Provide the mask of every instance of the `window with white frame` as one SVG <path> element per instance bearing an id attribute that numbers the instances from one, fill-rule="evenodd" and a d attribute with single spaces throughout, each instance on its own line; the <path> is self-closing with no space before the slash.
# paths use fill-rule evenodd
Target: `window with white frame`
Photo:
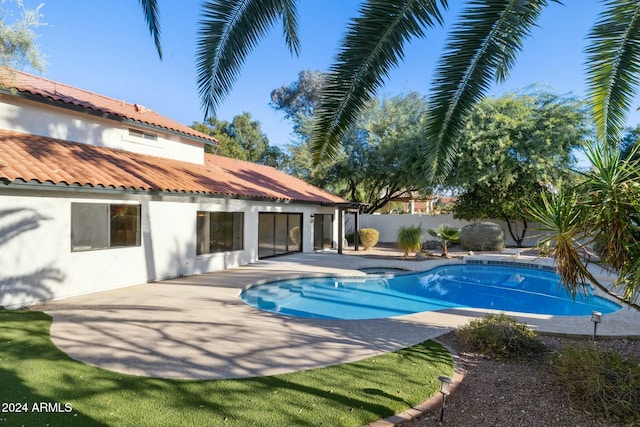
<path id="1" fill-rule="evenodd" d="M 113 204 L 91 203 L 71 203 L 71 248 L 74 252 L 122 247 L 141 246 L 141 206 L 136 204 Z"/>
<path id="2" fill-rule="evenodd" d="M 243 233 L 244 221 L 244 213 L 240 212 L 211 212 L 197 211 L 197 246 L 196 251 L 197 255 L 220 252 L 240 250 L 244 249 L 244 237 Z"/>

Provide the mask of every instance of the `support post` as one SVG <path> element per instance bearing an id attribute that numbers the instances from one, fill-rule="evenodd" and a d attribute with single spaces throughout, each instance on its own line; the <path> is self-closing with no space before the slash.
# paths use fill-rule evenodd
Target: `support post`
<path id="1" fill-rule="evenodd" d="M 344 229 L 344 211 L 342 208 L 338 208 L 338 254 L 343 254 Z"/>
<path id="2" fill-rule="evenodd" d="M 355 211 L 355 232 L 354 239 L 355 251 L 359 251 L 359 235 L 360 237 L 359 230 L 360 226 L 359 221 L 359 209 Z"/>

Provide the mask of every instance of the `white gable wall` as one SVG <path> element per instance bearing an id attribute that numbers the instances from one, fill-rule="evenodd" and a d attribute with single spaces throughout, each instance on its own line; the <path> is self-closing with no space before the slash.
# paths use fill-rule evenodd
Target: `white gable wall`
<path id="1" fill-rule="evenodd" d="M 127 150 L 136 153 L 156 156 L 199 164 L 204 164 L 204 156 L 203 143 L 192 141 L 170 132 L 164 132 L 157 129 L 150 130 L 142 125 L 124 121 L 120 122 L 88 114 L 60 108 L 22 98 L 12 97 L 2 94 L 0 98 L 0 129 L 8 130 L 115 149 Z M 157 134 L 157 141 L 152 141 L 129 135 L 129 127 Z"/>
<path id="2" fill-rule="evenodd" d="M 313 228 L 311 224 L 311 214 L 335 214 L 335 209 L 308 204 L 278 203 L 232 199 L 215 199 L 203 197 L 154 196 L 129 194 L 123 195 L 114 192 L 90 193 L 46 190 L 47 191 L 0 188 L 0 306 L 18 307 L 44 301 L 170 278 L 219 270 L 255 262 L 258 257 L 257 227 L 259 212 L 303 213 L 303 251 L 313 251 Z M 71 203 L 131 203 L 142 205 L 141 246 L 76 252 L 71 252 Z M 196 211 L 244 212 L 244 250 L 196 256 Z M 334 227 L 334 240 L 337 240 L 337 227 Z"/>

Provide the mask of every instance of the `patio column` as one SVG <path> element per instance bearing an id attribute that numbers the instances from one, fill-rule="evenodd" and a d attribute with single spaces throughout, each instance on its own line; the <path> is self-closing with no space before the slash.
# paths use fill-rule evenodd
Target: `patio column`
<path id="1" fill-rule="evenodd" d="M 359 210 L 358 208 L 355 212 L 355 230 L 354 239 L 355 251 L 359 251 L 359 226 L 360 228 L 359 221 Z"/>
<path id="2" fill-rule="evenodd" d="M 344 211 L 343 209 L 339 207 L 338 210 L 338 254 L 343 254 L 343 248 L 344 232 L 343 228 L 344 216 Z"/>

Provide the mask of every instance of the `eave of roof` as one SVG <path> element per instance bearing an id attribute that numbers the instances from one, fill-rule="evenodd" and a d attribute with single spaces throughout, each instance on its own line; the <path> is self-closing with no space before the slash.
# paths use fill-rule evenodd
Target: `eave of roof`
<path id="1" fill-rule="evenodd" d="M 183 195 L 201 195 L 292 202 L 304 202 L 331 205 L 348 203 L 343 199 L 270 167 L 210 154 L 205 154 L 205 163 L 201 165 L 118 150 L 9 131 L 0 131 L 0 180 L 6 183 L 48 184 L 68 189 L 87 188 Z"/>
<path id="2" fill-rule="evenodd" d="M 190 138 L 206 143 L 217 143 L 216 139 L 157 113 L 138 104 L 133 104 L 111 98 L 41 77 L 0 66 L 0 91 L 13 96 L 21 96 L 33 100 L 85 112 L 89 114 L 95 114 L 115 120 L 125 120 L 177 133 Z"/>

